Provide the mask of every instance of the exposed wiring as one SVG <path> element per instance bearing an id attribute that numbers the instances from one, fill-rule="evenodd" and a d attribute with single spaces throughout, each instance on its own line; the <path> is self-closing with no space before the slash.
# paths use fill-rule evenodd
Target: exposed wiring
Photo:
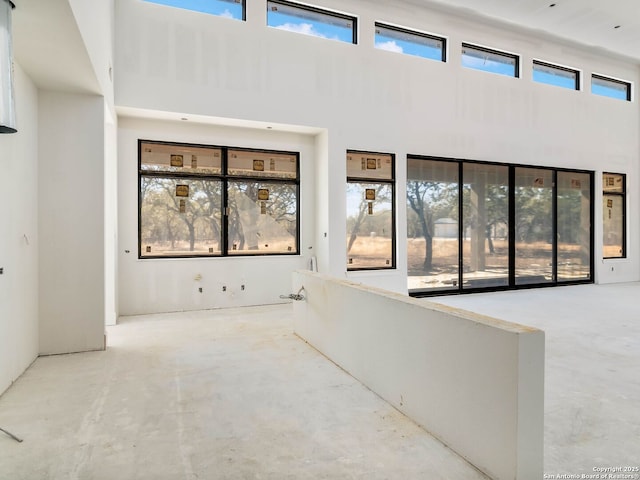
<path id="1" fill-rule="evenodd" d="M 303 286 L 302 286 L 297 293 L 293 294 L 294 293 L 287 295 L 280 295 L 281 300 L 282 299 L 290 299 L 296 301 L 300 301 L 305 300 L 305 296 L 301 293 L 305 291 Z"/>

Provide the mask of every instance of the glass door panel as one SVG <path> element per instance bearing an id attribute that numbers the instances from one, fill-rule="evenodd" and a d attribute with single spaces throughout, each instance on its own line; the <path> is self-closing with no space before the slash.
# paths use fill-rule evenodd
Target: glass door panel
<path id="1" fill-rule="evenodd" d="M 558 225 L 557 238 L 558 244 L 557 271 L 558 281 L 565 281 L 588 280 L 591 276 L 591 178 L 589 173 L 567 172 L 557 172 L 557 205 Z"/>
<path id="2" fill-rule="evenodd" d="M 553 213 L 553 171 L 544 169 L 516 167 L 515 172 L 515 281 L 516 285 L 549 283 L 553 281 L 553 228 L 554 224 Z"/>
<path id="3" fill-rule="evenodd" d="M 509 282 L 509 246 L 508 242 L 509 194 L 509 182 L 508 167 L 486 164 L 464 163 L 463 171 L 463 289 L 507 286 Z"/>
<path id="4" fill-rule="evenodd" d="M 407 223 L 408 287 L 409 293 L 459 289 L 459 185 L 458 163 L 417 158 L 409 158 L 407 172 Z"/>

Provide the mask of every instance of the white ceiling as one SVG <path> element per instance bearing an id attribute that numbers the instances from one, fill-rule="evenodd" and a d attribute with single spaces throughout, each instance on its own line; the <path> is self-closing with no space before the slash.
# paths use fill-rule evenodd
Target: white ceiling
<path id="1" fill-rule="evenodd" d="M 416 4 L 425 4 L 466 16 L 483 17 L 519 26 L 596 49 L 616 53 L 640 63 L 640 0 L 409 0 Z"/>
<path id="2" fill-rule="evenodd" d="M 14 58 L 39 88 L 46 90 L 94 94 L 100 94 L 100 87 L 68 0 L 12 0 L 17 7 L 13 10 L 12 21 Z"/>

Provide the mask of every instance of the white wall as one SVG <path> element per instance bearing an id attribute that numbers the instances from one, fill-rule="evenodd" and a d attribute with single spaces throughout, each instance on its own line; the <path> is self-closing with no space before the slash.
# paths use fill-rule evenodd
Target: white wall
<path id="1" fill-rule="evenodd" d="M 38 92 L 31 80 L 26 76 L 19 64 L 14 63 L 17 119 L 18 132 L 14 134 L 0 135 L 0 171 L 2 171 L 4 204 L 0 214 L 0 266 L 4 272 L 0 277 L 0 395 L 31 364 L 38 354 L 38 246 L 39 242 L 38 225 L 38 110 Z"/>
<path id="2" fill-rule="evenodd" d="M 104 98 L 104 169 L 104 190 L 105 196 L 104 229 L 105 317 L 105 324 L 115 324 L 117 316 L 116 273 L 117 262 L 116 255 L 117 231 L 117 219 L 116 215 L 117 205 L 117 122 L 114 102 L 113 73 L 113 64 L 115 0 L 96 0 L 89 2 L 81 0 L 68 0 L 94 71 Z"/>
<path id="3" fill-rule="evenodd" d="M 312 136 L 267 130 L 222 127 L 189 122 L 149 120 L 121 117 L 118 126 L 118 150 L 119 160 L 118 175 L 119 231 L 118 256 L 119 314 L 124 315 L 277 303 L 283 301 L 278 296 L 290 294 L 290 275 L 295 269 L 305 268 L 311 255 L 315 225 L 313 212 L 315 207 L 313 177 L 314 153 L 314 140 Z M 263 256 L 259 257 L 191 259 L 138 259 L 138 143 L 139 139 L 296 151 L 300 152 L 302 181 L 300 256 Z"/>
<path id="4" fill-rule="evenodd" d="M 345 227 L 344 213 L 345 150 L 354 149 L 396 153 L 398 168 L 397 271 L 350 274 L 349 278 L 406 293 L 405 155 L 416 154 L 594 170 L 598 179 L 603 170 L 626 173 L 629 181 L 629 212 L 638 212 L 638 138 L 640 110 L 637 102 L 624 102 L 591 95 L 589 82 L 591 71 L 640 83 L 638 66 L 527 33 L 521 33 L 398 2 L 324 0 L 313 3 L 359 15 L 359 45 L 351 45 L 265 27 L 266 0 L 249 2 L 246 23 L 132 0 L 116 1 L 116 102 L 118 106 L 296 125 L 307 125 L 325 129 L 326 143 L 316 147 L 322 201 L 316 213 L 319 225 L 326 222 L 314 248 L 329 255 L 317 261 L 323 272 L 346 276 Z M 446 36 L 449 42 L 449 62 L 443 63 L 374 49 L 374 21 L 385 21 Z M 511 51 L 522 56 L 521 78 L 517 79 L 461 68 L 460 45 L 463 41 Z M 531 59 L 535 58 L 580 69 L 585 79 L 583 91 L 573 91 L 532 82 Z M 640 280 L 639 247 L 640 221 L 630 223 L 628 259 L 617 261 L 613 272 L 607 262 L 596 261 L 596 279 L 602 282 Z M 596 259 L 601 258 L 601 205 L 596 201 Z"/>
<path id="5" fill-rule="evenodd" d="M 40 244 L 39 248 L 40 268 L 39 273 L 40 311 L 40 354 L 66 353 L 104 348 L 105 300 L 105 195 L 104 97 L 41 91 L 39 95 L 39 145 L 38 198 Z"/>
<path id="6" fill-rule="evenodd" d="M 105 248 L 104 255 L 105 293 L 105 325 L 113 325 L 117 322 L 118 308 L 117 285 L 117 207 L 118 203 L 117 178 L 117 119 L 112 116 L 111 110 L 105 100 L 104 139 L 104 182 L 105 188 L 104 221 L 104 232 L 105 236 L 104 243 Z"/>
<path id="7" fill-rule="evenodd" d="M 498 480 L 525 480 L 543 478 L 544 374 L 544 332 L 460 310 L 308 272 L 296 272 L 293 276 L 293 292 L 304 286 L 304 301 L 294 301 L 294 324 L 296 333 L 383 398 L 407 415 L 491 478 Z"/>
<path id="8" fill-rule="evenodd" d="M 115 0 L 93 0 L 89 2 L 82 0 L 68 0 L 77 23 L 78 27 L 101 89 L 109 108 L 113 109 L 114 94 L 113 89 L 113 41 Z"/>

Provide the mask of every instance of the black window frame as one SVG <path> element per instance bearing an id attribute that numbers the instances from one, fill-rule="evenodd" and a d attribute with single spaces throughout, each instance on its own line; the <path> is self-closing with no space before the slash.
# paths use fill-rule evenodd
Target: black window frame
<path id="1" fill-rule="evenodd" d="M 352 21 L 352 39 L 351 44 L 357 45 L 358 35 L 358 18 L 355 16 L 347 14 L 302 3 L 294 2 L 287 0 L 267 0 L 266 4 L 267 10 L 267 26 L 268 24 L 269 4 L 277 4 L 297 9 L 344 20 Z M 348 43 L 346 42 L 340 41 L 340 43 Z"/>
<path id="2" fill-rule="evenodd" d="M 508 184 L 509 198 L 508 202 L 509 212 L 508 229 L 509 247 L 509 280 L 508 285 L 466 288 L 463 283 L 463 260 L 463 221 L 458 221 L 458 263 L 457 284 L 455 288 L 441 289 L 414 289 L 408 291 L 409 296 L 416 298 L 449 295 L 470 294 L 484 292 L 528 289 L 533 288 L 543 288 L 570 285 L 589 284 L 594 283 L 595 255 L 595 231 L 594 227 L 595 197 L 595 172 L 590 170 L 570 169 L 546 166 L 505 163 L 456 158 L 450 158 L 420 155 L 408 154 L 407 160 L 412 159 L 433 161 L 452 162 L 458 164 L 458 218 L 463 219 L 463 193 L 464 185 L 463 166 L 468 163 L 509 167 L 509 180 Z M 515 190 L 515 173 L 517 168 L 538 169 L 552 171 L 553 185 L 552 214 L 554 218 L 551 238 L 556 239 L 552 245 L 553 251 L 552 280 L 546 282 L 517 284 L 516 279 L 516 249 L 515 245 L 516 231 Z M 589 186 L 591 194 L 590 210 L 589 214 L 590 222 L 589 240 L 590 244 L 589 253 L 589 278 L 573 280 L 558 280 L 557 270 L 558 266 L 558 239 L 557 184 L 556 180 L 558 172 L 573 172 L 589 175 Z"/>
<path id="3" fill-rule="evenodd" d="M 387 179 L 361 176 L 356 177 L 350 176 L 346 176 L 346 183 L 359 184 L 382 184 L 389 185 L 391 189 L 391 262 L 390 266 L 350 268 L 347 258 L 347 272 L 366 271 L 380 271 L 393 270 L 397 268 L 397 249 L 396 210 L 396 154 L 387 152 L 376 152 L 368 150 L 360 150 L 350 149 L 346 151 L 346 156 L 351 153 L 358 154 L 387 155 L 391 156 L 391 178 Z"/>
<path id="4" fill-rule="evenodd" d="M 620 256 L 608 257 L 603 255 L 603 260 L 627 259 L 627 227 L 626 223 L 627 213 L 627 198 L 626 200 L 627 192 L 627 175 L 623 173 L 611 172 L 603 172 L 603 180 L 606 175 L 618 175 L 622 177 L 622 192 L 605 192 L 605 187 L 603 184 L 603 198 L 606 196 L 613 196 L 621 198 L 622 210 L 622 216 L 621 220 L 622 232 L 622 244 L 621 246 L 622 252 Z M 604 248 L 604 238 L 603 240 L 603 250 Z"/>
<path id="5" fill-rule="evenodd" d="M 538 66 L 545 67 L 551 69 L 575 74 L 574 85 L 574 89 L 568 88 L 566 89 L 580 91 L 581 81 L 581 73 L 579 70 L 547 62 L 541 60 L 533 59 L 532 64 L 532 72 L 535 72 L 535 67 Z M 544 82 L 540 82 L 533 79 L 533 73 L 532 78 L 534 82 L 554 86 L 561 88 L 566 88 L 552 83 Z"/>
<path id="6" fill-rule="evenodd" d="M 374 43 L 377 33 L 377 29 L 380 28 L 411 36 L 419 37 L 437 41 L 441 43 L 440 52 L 441 50 L 441 56 L 440 61 L 446 63 L 447 61 L 447 39 L 433 34 L 429 34 L 404 27 L 401 27 L 380 22 L 374 22 Z M 430 60 L 434 60 L 427 57 L 420 56 L 418 55 L 406 54 L 404 55 L 416 56 Z"/>
<path id="7" fill-rule="evenodd" d="M 138 259 L 143 260 L 151 259 L 222 258 L 277 256 L 301 256 L 300 239 L 301 235 L 300 228 L 300 152 L 206 144 L 142 139 L 138 139 Z M 220 253 L 185 255 L 142 255 L 142 206 L 141 183 L 143 177 L 168 178 L 180 178 L 190 180 L 212 180 L 221 182 L 222 188 Z M 229 254 L 229 247 L 228 224 L 229 218 L 228 211 L 229 201 L 228 197 L 229 183 L 239 181 L 288 184 L 295 186 L 296 196 L 296 228 L 295 251 L 289 252 L 239 253 Z M 221 153 L 221 173 L 188 173 L 165 171 L 146 171 L 142 169 L 142 149 L 144 144 L 151 144 L 184 147 L 220 149 Z M 296 166 L 295 179 L 289 179 L 266 176 L 241 175 L 228 173 L 228 151 L 236 151 L 293 155 L 296 159 Z"/>
<path id="8" fill-rule="evenodd" d="M 601 80 L 606 82 L 620 85 L 624 85 L 626 88 L 626 97 L 624 101 L 632 102 L 632 86 L 631 82 L 613 78 L 603 75 L 595 73 L 591 73 L 592 84 L 591 89 L 591 93 L 596 95 L 619 100 L 623 100 L 612 96 L 599 94 L 593 92 L 593 79 Z"/>
<path id="9" fill-rule="evenodd" d="M 514 59 L 514 75 L 509 75 L 493 72 L 486 70 L 463 66 L 471 69 L 504 76 L 511 78 L 520 78 L 520 62 L 521 60 L 520 55 L 490 48 L 466 42 L 461 42 L 461 58 L 463 57 L 465 48 L 469 48 L 475 50 L 506 58 Z"/>

